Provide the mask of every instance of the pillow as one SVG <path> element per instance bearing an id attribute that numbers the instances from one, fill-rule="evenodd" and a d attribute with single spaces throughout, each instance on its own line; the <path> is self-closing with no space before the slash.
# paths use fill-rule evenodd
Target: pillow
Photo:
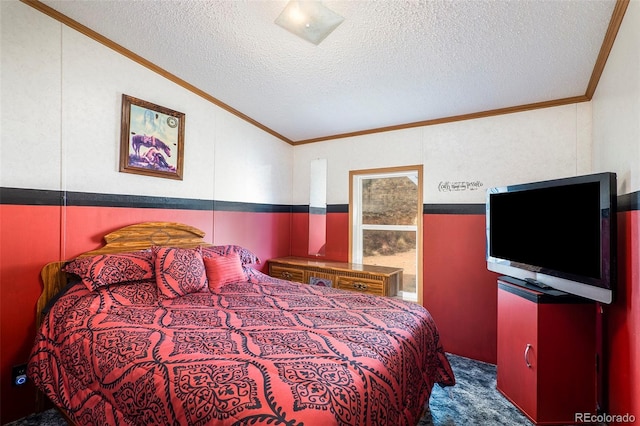
<path id="1" fill-rule="evenodd" d="M 246 275 L 242 266 L 240 258 L 237 253 L 231 253 L 225 256 L 217 256 L 204 258 L 205 268 L 210 290 L 214 290 L 225 284 L 236 282 L 246 282 L 247 280 Z"/>
<path id="2" fill-rule="evenodd" d="M 205 291 L 207 288 L 207 279 L 202 256 L 200 248 L 191 249 L 170 247 L 161 247 L 153 246 L 152 250 L 155 257 L 155 265 L 156 283 L 159 291 L 159 295 L 165 298 L 174 298 L 188 294 Z"/>
<path id="3" fill-rule="evenodd" d="M 202 251 L 203 257 L 225 256 L 231 253 L 238 253 L 242 265 L 255 264 L 260 264 L 261 262 L 259 258 L 254 254 L 250 251 L 240 246 L 236 245 L 222 245 L 218 246 L 203 246 Z"/>
<path id="4" fill-rule="evenodd" d="M 87 288 L 91 291 L 93 291 L 101 287 L 123 282 L 150 279 L 154 277 L 154 271 L 153 256 L 150 250 L 136 252 L 107 254 L 79 257 L 66 264 L 62 269 L 66 272 L 74 274 L 80 277 Z"/>

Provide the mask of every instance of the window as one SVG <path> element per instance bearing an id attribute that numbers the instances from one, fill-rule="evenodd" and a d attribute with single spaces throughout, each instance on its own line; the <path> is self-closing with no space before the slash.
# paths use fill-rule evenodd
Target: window
<path id="1" fill-rule="evenodd" d="M 351 187 L 350 202 L 350 254 L 352 262 L 384 266 L 400 267 L 404 269 L 403 276 L 403 285 L 398 296 L 406 300 L 421 301 L 422 297 L 422 196 L 422 165 L 396 168 L 354 171 L 350 172 Z"/>

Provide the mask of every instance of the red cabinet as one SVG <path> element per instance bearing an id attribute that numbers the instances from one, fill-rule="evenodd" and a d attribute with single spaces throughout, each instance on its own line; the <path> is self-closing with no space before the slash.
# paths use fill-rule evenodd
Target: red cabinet
<path id="1" fill-rule="evenodd" d="M 555 290 L 534 290 L 529 284 L 502 276 L 498 281 L 497 352 L 497 389 L 536 424 L 575 424 L 576 413 L 596 414 L 596 309 L 594 304 Z"/>

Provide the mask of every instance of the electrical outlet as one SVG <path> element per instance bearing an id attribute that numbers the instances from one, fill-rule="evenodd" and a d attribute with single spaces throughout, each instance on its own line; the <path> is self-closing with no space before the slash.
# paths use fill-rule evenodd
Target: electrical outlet
<path id="1" fill-rule="evenodd" d="M 27 383 L 27 374 L 26 376 L 27 369 L 27 364 L 21 364 L 23 365 L 14 366 L 12 369 L 12 384 L 15 386 L 21 386 Z"/>

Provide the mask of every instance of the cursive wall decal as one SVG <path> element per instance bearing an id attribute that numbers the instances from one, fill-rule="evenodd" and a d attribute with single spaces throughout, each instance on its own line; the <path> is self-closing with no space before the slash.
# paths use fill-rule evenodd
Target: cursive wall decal
<path id="1" fill-rule="evenodd" d="M 438 186 L 438 191 L 443 192 L 471 191 L 479 190 L 483 187 L 483 183 L 479 181 L 472 181 L 474 182 L 466 181 L 458 181 L 454 182 L 448 181 L 441 181 Z"/>

